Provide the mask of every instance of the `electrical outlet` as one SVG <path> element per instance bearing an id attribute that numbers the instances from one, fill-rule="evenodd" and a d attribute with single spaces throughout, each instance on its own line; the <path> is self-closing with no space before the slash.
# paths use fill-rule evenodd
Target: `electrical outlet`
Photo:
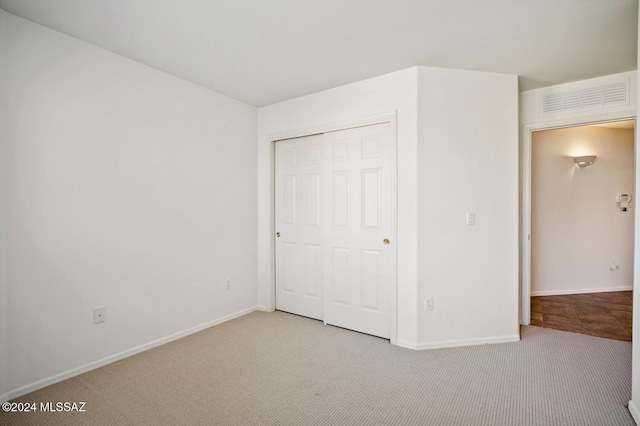
<path id="1" fill-rule="evenodd" d="M 424 310 L 426 311 L 433 310 L 433 297 L 425 297 L 424 300 Z"/>
<path id="2" fill-rule="evenodd" d="M 227 280 L 226 278 L 225 285 L 225 290 L 230 290 L 231 288 L 231 280 L 229 277 Z"/>
<path id="3" fill-rule="evenodd" d="M 99 308 L 94 308 L 93 312 L 94 316 L 94 324 L 96 324 L 101 323 L 106 321 L 106 307 L 97 307 Z"/>

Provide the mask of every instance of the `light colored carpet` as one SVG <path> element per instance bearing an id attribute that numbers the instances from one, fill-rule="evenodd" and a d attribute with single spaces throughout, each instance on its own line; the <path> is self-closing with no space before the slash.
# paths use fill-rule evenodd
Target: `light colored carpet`
<path id="1" fill-rule="evenodd" d="M 631 343 L 533 327 L 522 327 L 522 342 L 425 351 L 414 351 L 396 347 L 379 338 L 324 325 L 320 322 L 280 312 L 268 313 L 256 312 L 24 396 L 16 401 L 86 401 L 86 413 L 0 413 L 1 425 L 391 425 L 634 425 L 625 406 L 631 396 Z"/>

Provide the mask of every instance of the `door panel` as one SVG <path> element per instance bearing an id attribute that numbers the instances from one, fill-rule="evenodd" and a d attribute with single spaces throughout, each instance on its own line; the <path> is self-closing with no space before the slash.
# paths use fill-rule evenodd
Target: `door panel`
<path id="1" fill-rule="evenodd" d="M 296 221 L 296 182 L 297 176 L 293 175 L 294 176 L 282 176 L 282 223 L 285 224 L 295 225 Z"/>
<path id="2" fill-rule="evenodd" d="M 297 245 L 292 242 L 283 242 L 279 253 L 282 261 L 281 275 L 280 278 L 282 285 L 282 291 L 286 293 L 295 294 L 296 292 L 296 279 L 297 271 L 291 266 L 296 264 L 296 253 Z"/>
<path id="3" fill-rule="evenodd" d="M 381 251 L 373 250 L 362 250 L 362 273 L 362 304 L 363 308 L 378 311 L 380 304 L 380 293 L 379 289 L 382 261 L 382 255 Z"/>
<path id="4" fill-rule="evenodd" d="M 280 141 L 275 144 L 275 194 L 276 230 L 281 235 L 275 239 L 276 263 L 276 309 L 318 319 L 323 319 L 322 291 L 322 239 L 320 206 L 322 194 L 321 167 L 323 137 L 319 135 L 292 140 Z"/>
<path id="5" fill-rule="evenodd" d="M 332 285 L 325 288 L 324 319 L 327 323 L 387 338 L 391 336 L 390 323 L 392 293 L 395 289 L 396 263 L 395 225 L 392 221 L 395 204 L 395 149 L 389 123 L 334 132 L 325 134 L 325 151 L 324 174 L 333 193 L 324 207 L 325 215 L 331 221 L 324 226 L 323 245 L 326 257 L 333 260 L 325 263 L 325 276 L 332 277 Z M 383 243 L 386 238 L 391 242 L 388 246 Z"/>
<path id="6" fill-rule="evenodd" d="M 305 206 L 305 215 L 306 225 L 319 226 L 320 224 L 320 190 L 321 176 L 317 172 L 316 174 L 305 174 L 305 186 L 304 190 L 305 196 L 304 202 Z"/>
<path id="7" fill-rule="evenodd" d="M 362 223 L 363 227 L 371 229 L 376 229 L 380 227 L 381 202 L 380 198 L 381 194 L 381 169 L 368 169 L 362 171 L 362 188 L 361 192 L 362 198 Z"/>
<path id="8" fill-rule="evenodd" d="M 350 299 L 349 294 L 350 287 L 349 278 L 349 269 L 350 250 L 346 248 L 333 247 L 330 266 L 332 281 L 332 292 L 328 292 L 333 295 L 333 303 L 339 304 L 348 307 Z"/>
<path id="9" fill-rule="evenodd" d="M 332 199 L 332 212 L 333 220 L 331 224 L 335 227 L 343 227 L 348 228 L 350 216 L 350 198 L 351 194 L 350 187 L 350 170 L 333 172 L 332 190 L 333 188 Z"/>
<path id="10" fill-rule="evenodd" d="M 321 293 L 321 266 L 320 262 L 321 258 L 321 249 L 320 245 L 314 244 L 305 244 L 304 249 L 304 273 L 303 278 L 305 285 L 305 295 L 318 298 Z"/>

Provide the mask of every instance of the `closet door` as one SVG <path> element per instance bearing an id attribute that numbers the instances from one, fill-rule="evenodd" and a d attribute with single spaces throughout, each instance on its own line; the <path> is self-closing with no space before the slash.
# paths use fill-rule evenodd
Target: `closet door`
<path id="1" fill-rule="evenodd" d="M 386 338 L 390 337 L 391 294 L 396 290 L 395 164 L 395 146 L 389 123 L 326 133 L 324 137 L 323 184 L 325 197 L 321 216 L 323 220 L 324 310 L 324 319 L 326 323 Z"/>
<path id="2" fill-rule="evenodd" d="M 323 222 L 321 217 L 322 183 L 322 154 L 324 140 L 322 134 L 306 137 L 275 142 L 275 228 L 277 232 L 275 240 L 276 274 L 276 309 L 323 320 L 322 285 L 322 230 Z"/>

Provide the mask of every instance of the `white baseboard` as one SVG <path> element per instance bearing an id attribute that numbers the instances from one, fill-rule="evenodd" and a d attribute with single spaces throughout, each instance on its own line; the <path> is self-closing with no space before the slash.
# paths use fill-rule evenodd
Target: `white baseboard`
<path id="1" fill-rule="evenodd" d="M 628 409 L 632 417 L 636 424 L 640 424 L 640 412 L 632 401 L 629 401 L 628 405 Z"/>
<path id="2" fill-rule="evenodd" d="M 516 342 L 520 340 L 519 334 L 514 335 L 485 338 L 457 340 L 422 343 L 417 343 L 398 340 L 397 344 L 398 346 L 410 349 L 419 350 L 436 349 L 459 347 L 489 344 L 494 344 Z"/>
<path id="3" fill-rule="evenodd" d="M 417 343 L 415 342 L 410 342 L 401 340 L 397 340 L 396 345 L 403 348 L 416 350 L 417 348 Z"/>
<path id="4" fill-rule="evenodd" d="M 106 365 L 170 342 L 187 336 L 211 327 L 256 311 L 258 307 L 252 307 L 237 312 L 196 326 L 170 335 L 113 355 L 98 360 L 30 384 L 8 392 L 4 394 L 0 397 L 0 403 L 16 398 L 59 382 Z"/>
<path id="5" fill-rule="evenodd" d="M 540 296 L 563 295 L 590 293 L 617 292 L 618 291 L 632 291 L 634 286 L 630 285 L 631 286 L 609 287 L 593 288 L 577 289 L 561 290 L 539 291 L 532 291 L 530 296 Z"/>

